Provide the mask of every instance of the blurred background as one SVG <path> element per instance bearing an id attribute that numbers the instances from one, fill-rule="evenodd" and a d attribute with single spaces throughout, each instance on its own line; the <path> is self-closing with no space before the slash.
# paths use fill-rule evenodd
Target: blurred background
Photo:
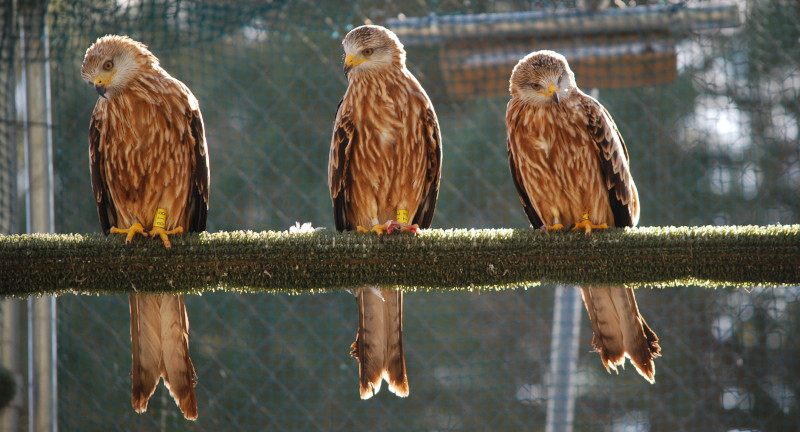
<path id="1" fill-rule="evenodd" d="M 800 4 L 796 1 L 613 1 L 597 12 L 576 1 L 428 0 L 367 1 L 193 0 L 3 0 L 0 78 L 0 233 L 21 233 L 30 226 L 25 195 L 30 187 L 26 128 L 36 124 L 52 131 L 53 230 L 62 234 L 100 231 L 89 176 L 87 126 L 98 94 L 79 77 L 84 53 L 97 37 L 123 33 L 148 45 L 166 70 L 189 86 L 200 102 L 210 150 L 211 196 L 208 230 L 285 230 L 297 221 L 334 229 L 327 183 L 328 150 L 336 106 L 346 88 L 341 41 L 351 28 L 369 22 L 393 28 L 406 45 L 409 67 L 427 91 L 438 113 L 443 141 L 443 171 L 434 227 L 523 228 L 528 226 L 508 171 L 504 119 L 510 70 L 525 53 L 553 48 L 567 55 L 580 88 L 595 95 L 612 114 L 626 142 L 643 209 L 639 226 L 800 223 Z M 347 354 L 356 332 L 356 304 L 347 293 L 299 296 L 210 293 L 185 298 L 191 323 L 190 350 L 198 375 L 199 420 L 186 422 L 162 385 L 156 390 L 146 414 L 136 415 L 130 406 L 130 340 L 127 296 L 66 295 L 56 299 L 57 426 L 62 430 L 100 431 L 161 430 L 217 431 L 230 430 L 546 430 L 551 351 L 555 285 L 498 292 L 412 293 L 405 296 L 405 351 L 411 395 L 398 399 L 385 389 L 369 401 L 358 400 L 358 363 Z M 656 360 L 656 385 L 647 384 L 632 368 L 609 375 L 591 349 L 592 331 L 584 310 L 580 310 L 577 366 L 569 385 L 575 402 L 572 427 L 577 431 L 800 431 L 800 338 L 800 287 L 711 290 L 691 286 L 637 291 L 640 310 L 660 338 L 664 356 Z M 46 63 L 51 118 L 27 116 L 31 95 L 25 67 Z M 19 350 L 6 343 L 2 359 L 17 358 L 26 376 L 25 314 L 7 313 L 25 301 L 2 300 L 4 335 L 15 328 Z M 29 430 L 24 378 L 22 394 L 0 414 L 17 418 L 19 430 Z M 24 31 L 38 31 L 26 14 L 38 3 L 40 44 L 23 47 Z"/>

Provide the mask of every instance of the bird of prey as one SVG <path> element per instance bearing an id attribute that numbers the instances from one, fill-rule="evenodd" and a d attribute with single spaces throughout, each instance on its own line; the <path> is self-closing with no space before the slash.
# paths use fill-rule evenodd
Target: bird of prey
<path id="1" fill-rule="evenodd" d="M 172 247 L 167 236 L 187 231 L 195 233 L 206 228 L 209 192 L 209 162 L 203 122 L 198 102 L 187 86 L 171 76 L 159 65 L 159 61 L 143 44 L 125 36 L 110 35 L 100 38 L 87 50 L 81 70 L 82 78 L 95 88 L 99 96 L 91 118 L 89 137 L 91 180 L 103 233 L 124 233 L 129 244 L 136 235 L 161 238 L 166 248 Z M 188 319 L 183 296 L 136 294 L 130 296 L 132 359 L 132 404 L 136 412 L 145 412 L 149 400 L 161 377 L 187 420 L 198 416 L 195 392 L 196 374 L 188 352 Z"/>
<path id="2" fill-rule="evenodd" d="M 592 229 L 601 229 L 610 226 L 635 226 L 639 218 L 638 192 L 631 176 L 626 146 L 611 116 L 600 103 L 580 90 L 564 56 L 552 51 L 536 51 L 522 58 L 513 70 L 510 80 L 511 99 L 508 103 L 506 117 L 508 156 L 512 177 L 524 209 L 533 227 L 551 230 L 572 226 L 576 229 L 583 229 L 588 236 Z M 660 354 L 658 339 L 640 314 L 631 288 L 595 286 L 581 288 L 584 301 L 594 332 L 593 343 L 608 371 L 624 365 L 625 357 L 629 357 L 639 373 L 649 382 L 654 383 L 655 366 L 652 360 Z"/>
<path id="3" fill-rule="evenodd" d="M 436 114 L 427 94 L 405 65 L 406 54 L 402 44 L 394 33 L 380 26 L 367 25 L 352 29 L 342 41 L 345 54 L 344 71 L 349 85 L 339 105 L 333 130 L 329 164 L 329 185 L 336 227 L 340 231 L 351 230 L 383 232 L 404 231 L 416 232 L 417 227 L 427 228 L 431 224 L 438 195 L 441 166 L 441 138 Z M 402 329 L 403 291 L 370 286 L 356 291 L 359 316 L 357 339 L 352 345 L 351 355 L 359 361 L 360 397 L 367 400 L 380 390 L 382 379 L 386 380 L 391 391 L 402 398 L 409 393 L 403 350 Z"/>

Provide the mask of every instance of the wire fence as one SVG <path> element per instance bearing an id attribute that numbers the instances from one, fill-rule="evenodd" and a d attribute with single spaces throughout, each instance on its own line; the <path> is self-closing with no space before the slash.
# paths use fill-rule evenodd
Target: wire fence
<path id="1" fill-rule="evenodd" d="M 0 233 L 8 234 L 16 232 L 17 203 L 15 199 L 17 183 L 16 171 L 15 167 L 17 162 L 17 150 L 15 138 L 16 130 L 15 116 L 16 106 L 8 101 L 14 101 L 15 81 L 15 52 L 16 34 L 15 18 L 12 8 L 5 7 L 0 15 L 0 24 L 2 24 L 0 32 L 0 56 L 3 60 L 0 64 L 0 100 L 7 101 L 0 106 L 2 119 L 0 119 Z"/>
<path id="2" fill-rule="evenodd" d="M 715 7 L 714 2 L 651 1 L 651 21 L 613 18 L 648 8 L 616 0 L 603 12 L 576 11 L 574 1 L 448 0 L 349 1 L 53 0 L 49 2 L 50 49 L 57 232 L 97 232 L 99 228 L 88 169 L 88 123 L 97 95 L 79 76 L 84 52 L 99 35 L 124 33 L 147 44 L 166 70 L 188 85 L 201 103 L 211 158 L 211 199 L 208 230 L 284 230 L 298 221 L 334 229 L 327 184 L 328 149 L 336 107 L 346 88 L 341 40 L 350 29 L 368 21 L 395 29 L 406 44 L 409 67 L 429 94 L 439 117 L 443 141 L 442 183 L 433 227 L 523 228 L 528 226 L 508 171 L 504 119 L 510 68 L 527 52 L 550 47 L 566 53 L 585 92 L 592 88 L 612 115 L 626 141 L 643 208 L 640 226 L 800 223 L 800 5 L 794 1 L 733 1 L 739 25 L 691 25 L 674 17 L 687 7 Z M 58 300 L 58 423 L 62 430 L 545 430 L 554 285 L 533 288 L 483 293 L 416 293 L 405 296 L 404 340 L 411 395 L 403 400 L 383 391 L 367 402 L 358 399 L 358 365 L 347 353 L 356 333 L 356 302 L 347 294 L 289 296 L 218 293 L 187 297 L 191 353 L 198 376 L 199 420 L 187 423 L 161 385 L 144 415 L 136 415 L 130 407 L 130 341 L 127 297 L 62 296 Z M 751 291 L 678 287 L 637 291 L 640 310 L 660 338 L 664 356 L 656 360 L 656 385 L 646 384 L 630 367 L 617 375 L 608 375 L 591 347 L 591 327 L 582 311 L 576 384 L 575 431 L 800 430 L 800 340 L 800 287 L 757 288 Z M 0 130 L 0 164 L 16 161 L 17 169 L 0 169 L 0 216 L 14 213 L 15 172 L 21 172 L 16 140 Z M 487 18 L 521 23 L 522 33 L 491 24 L 477 34 L 467 23 Z M 17 120 L 13 97 L 2 97 L 0 126 L 6 128 Z M 2 70 L 13 70 L 18 61 L 2 31 Z M 13 81 L 0 83 L 0 94 L 13 93 Z M 407 24 L 419 17 L 417 30 Z"/>

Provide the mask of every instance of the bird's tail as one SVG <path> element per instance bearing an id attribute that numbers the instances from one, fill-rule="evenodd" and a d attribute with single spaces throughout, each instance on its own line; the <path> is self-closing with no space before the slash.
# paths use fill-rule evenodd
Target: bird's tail
<path id="1" fill-rule="evenodd" d="M 358 334 L 356 340 L 352 345 L 351 355 L 359 361 L 360 395 L 362 399 L 368 399 L 379 391 L 383 379 L 387 382 L 390 391 L 401 397 L 407 397 L 409 389 L 404 360 L 402 334 L 403 291 L 368 287 L 358 291 L 356 295 L 359 314 Z"/>
<path id="2" fill-rule="evenodd" d="M 659 356 L 661 351 L 657 336 L 649 327 L 639 312 L 632 288 L 606 287 L 581 287 L 584 302 L 594 331 L 593 345 L 600 354 L 602 361 L 607 370 L 617 372 L 617 366 L 624 366 L 625 357 L 630 359 L 639 374 L 649 382 L 654 384 L 655 367 L 653 359 Z"/>
<path id="3" fill-rule="evenodd" d="M 137 414 L 146 411 L 149 399 L 154 392 L 160 378 L 163 377 L 165 384 L 186 418 L 194 421 L 198 415 L 195 392 L 196 374 L 188 352 L 188 332 L 189 324 L 183 296 L 155 295 L 130 295 L 132 357 L 132 405 Z"/>

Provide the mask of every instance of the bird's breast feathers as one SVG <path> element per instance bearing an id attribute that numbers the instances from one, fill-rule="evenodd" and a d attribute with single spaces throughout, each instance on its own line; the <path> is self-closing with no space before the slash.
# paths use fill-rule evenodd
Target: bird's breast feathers
<path id="1" fill-rule="evenodd" d="M 534 108 L 529 105 L 519 104 L 510 110 L 508 119 L 509 149 L 514 155 L 526 192 L 537 206 L 545 223 L 551 224 L 552 215 L 546 210 L 552 207 L 561 213 L 562 222 L 576 223 L 579 219 L 581 212 L 587 207 L 592 209 L 603 208 L 603 202 L 595 203 L 588 197 L 596 197 L 600 201 L 607 200 L 604 185 L 600 180 L 596 149 L 580 114 L 565 116 L 564 111 L 575 112 L 569 109 L 565 110 L 553 108 Z"/>
<path id="2" fill-rule="evenodd" d="M 94 113 L 101 128 L 100 133 L 99 151 L 103 154 L 105 176 L 113 201 L 117 204 L 120 223 L 124 225 L 138 222 L 149 225 L 157 207 L 167 209 L 168 228 L 184 222 L 178 220 L 184 213 L 190 187 L 191 172 L 196 165 L 193 139 L 186 114 L 186 99 L 181 100 L 170 94 L 164 95 L 163 103 L 153 104 L 151 98 L 145 98 L 137 92 L 129 91 L 109 101 L 101 100 Z"/>
<path id="3" fill-rule="evenodd" d="M 422 180 L 426 179 L 428 147 L 431 138 L 424 133 L 430 103 L 416 80 L 411 80 L 404 74 L 391 71 L 379 77 L 363 78 L 351 83 L 340 107 L 340 117 L 349 117 L 353 126 L 351 137 L 345 194 L 351 201 L 352 219 L 363 225 L 369 222 L 376 212 L 380 218 L 394 217 L 396 209 L 401 208 L 408 211 L 410 218 L 414 215 L 425 188 Z"/>

